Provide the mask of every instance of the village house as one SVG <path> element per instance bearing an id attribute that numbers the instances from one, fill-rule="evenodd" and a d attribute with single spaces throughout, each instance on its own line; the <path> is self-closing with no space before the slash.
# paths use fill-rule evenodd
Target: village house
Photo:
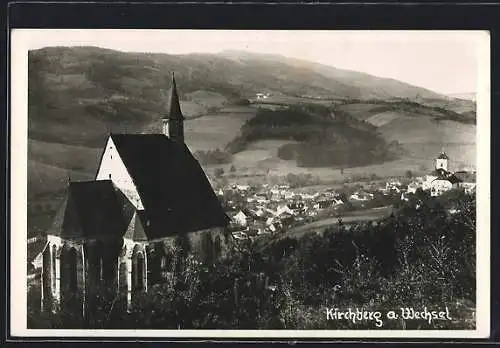
<path id="1" fill-rule="evenodd" d="M 360 191 L 362 192 L 356 192 L 351 195 L 350 194 L 349 200 L 360 201 L 367 201 L 374 198 L 373 197 L 374 195 L 370 193 L 364 192 Z"/>
<path id="2" fill-rule="evenodd" d="M 267 99 L 269 97 L 269 93 L 256 93 L 256 97 L 258 100 L 263 99 Z"/>
<path id="3" fill-rule="evenodd" d="M 238 213 L 233 216 L 233 220 L 238 224 L 242 226 L 247 226 L 248 221 L 248 217 L 244 212 L 240 210 Z"/>
<path id="4" fill-rule="evenodd" d="M 318 210 L 321 209 L 325 209 L 334 206 L 336 206 L 344 203 L 343 202 L 340 198 L 328 198 L 330 199 L 326 199 L 316 202 L 313 206 L 313 208 Z"/>
<path id="5" fill-rule="evenodd" d="M 281 227 L 280 225 L 280 221 L 278 218 L 274 217 L 269 217 L 266 221 L 266 228 L 271 232 L 275 232 Z"/>
<path id="6" fill-rule="evenodd" d="M 420 185 L 417 183 L 415 182 L 413 182 L 409 184 L 407 188 L 406 193 L 410 194 L 414 194 L 416 192 Z"/>
<path id="7" fill-rule="evenodd" d="M 304 203 L 300 201 L 296 202 L 298 201 L 287 204 L 288 208 L 294 212 L 294 214 L 299 214 L 305 212 L 306 209 L 307 211 L 307 207 L 304 204 Z"/>
<path id="8" fill-rule="evenodd" d="M 295 214 L 293 210 L 288 207 L 288 205 L 284 204 L 280 204 L 282 205 L 279 205 L 275 213 L 275 216 L 280 216 L 284 214 L 288 214 L 293 216 Z"/>
<path id="9" fill-rule="evenodd" d="M 235 239 L 240 240 L 248 240 L 249 238 L 249 237 L 245 232 L 239 231 L 237 232 L 233 232 L 232 234 Z"/>
<path id="10" fill-rule="evenodd" d="M 250 190 L 250 186 L 248 185 L 238 184 L 240 185 L 235 185 L 235 189 L 241 192 L 246 192 Z"/>
<path id="11" fill-rule="evenodd" d="M 279 218 L 279 223 L 282 228 L 286 228 L 291 226 L 295 221 L 295 219 L 294 215 L 287 212 L 283 212 L 285 213 L 280 214 L 278 218 Z"/>
<path id="12" fill-rule="evenodd" d="M 232 240 L 227 229 L 229 222 L 205 173 L 184 142 L 184 118 L 181 111 L 175 79 L 172 75 L 172 84 L 169 114 L 162 118 L 162 132 L 158 134 L 109 134 L 105 144 L 94 181 L 68 182 L 67 193 L 50 229 L 38 264 L 41 268 L 41 305 L 43 310 L 56 310 L 68 305 L 79 307 L 84 316 L 91 307 L 95 291 L 105 288 L 112 289 L 113 294 L 119 293 L 119 301 L 127 310 L 131 309 L 138 294 L 142 293 L 172 270 L 172 260 L 178 256 L 179 245 L 184 245 L 194 257 L 203 262 L 213 255 L 222 258 Z"/>
<path id="13" fill-rule="evenodd" d="M 385 186 L 384 192 L 387 193 L 400 193 L 401 191 L 401 183 L 398 181 L 392 180 L 388 182 L 387 182 Z"/>
<path id="14" fill-rule="evenodd" d="M 460 180 L 459 184 L 459 188 L 460 187 L 464 189 L 466 193 L 471 194 L 469 193 L 474 193 L 476 188 L 476 175 L 475 171 L 459 171 L 454 173 L 456 177 Z"/>

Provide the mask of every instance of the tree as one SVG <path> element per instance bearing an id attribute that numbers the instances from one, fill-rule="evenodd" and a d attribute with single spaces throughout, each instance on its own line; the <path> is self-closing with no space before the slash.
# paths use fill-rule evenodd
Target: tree
<path id="1" fill-rule="evenodd" d="M 325 329 L 323 321 L 317 321 L 317 312 L 326 302 L 340 308 L 371 306 L 373 302 L 382 308 L 428 304 L 435 305 L 460 303 L 460 308 L 451 308 L 459 319 L 469 318 L 474 310 L 476 266 L 476 204 L 474 195 L 467 195 L 458 190 L 436 198 L 419 189 L 416 194 L 388 217 L 380 219 L 376 224 L 344 222 L 339 217 L 338 224 L 326 227 L 323 234 L 310 233 L 298 236 L 249 241 L 247 245 L 229 249 L 224 258 L 215 257 L 219 248 L 217 238 L 212 245 L 208 234 L 203 242 L 209 264 L 198 263 L 191 255 L 187 255 L 181 250 L 191 250 L 185 234 L 175 238 L 176 255 L 182 255 L 183 267 L 176 271 L 174 286 L 166 282 L 148 287 L 148 292 L 136 298 L 131 314 L 119 309 L 115 312 L 110 310 L 110 303 L 105 296 L 98 296 L 103 300 L 93 315 L 83 320 L 75 315 L 76 310 L 60 314 L 40 313 L 38 297 L 30 294 L 28 324 L 30 328 L 91 328 L 178 329 Z M 463 319 L 460 324 L 440 321 L 439 328 L 462 329 L 465 324 Z M 330 329 L 349 328 L 337 320 L 327 324 Z M 453 202 L 457 211 L 450 215 L 446 209 L 447 202 Z"/>
<path id="2" fill-rule="evenodd" d="M 231 165 L 230 170 L 228 170 L 232 173 L 233 173 L 237 170 L 236 169 L 235 165 Z"/>
<path id="3" fill-rule="evenodd" d="M 407 170 L 405 173 L 405 177 L 411 179 L 413 176 L 413 174 L 411 170 Z"/>
<path id="4" fill-rule="evenodd" d="M 224 169 L 222 168 L 216 168 L 214 172 L 215 177 L 217 178 L 221 178 L 224 173 Z"/>

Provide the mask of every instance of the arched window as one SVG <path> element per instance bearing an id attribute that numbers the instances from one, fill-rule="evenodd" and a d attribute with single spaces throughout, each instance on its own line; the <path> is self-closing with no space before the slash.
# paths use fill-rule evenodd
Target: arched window
<path id="1" fill-rule="evenodd" d="M 42 284 L 44 297 L 45 299 L 49 299 L 50 298 L 51 290 L 52 279 L 53 277 L 51 273 L 52 269 L 51 264 L 50 246 L 47 246 L 44 250 L 42 256 Z"/>
<path id="2" fill-rule="evenodd" d="M 52 273 L 51 271 L 52 277 L 52 288 L 55 288 L 56 286 L 56 265 L 57 249 L 56 245 L 53 245 L 51 251 L 52 249 L 51 257 L 51 261 Z"/>
<path id="3" fill-rule="evenodd" d="M 163 273 L 165 269 L 165 252 L 164 248 L 163 243 L 155 243 L 155 244 L 147 248 L 147 257 L 148 255 L 147 263 L 147 267 L 148 273 L 147 280 L 149 284 L 155 284 L 163 280 Z"/>
<path id="4" fill-rule="evenodd" d="M 214 247 L 212 238 L 210 233 L 208 232 L 203 235 L 201 243 L 202 249 L 202 255 L 204 262 L 208 263 L 212 263 L 213 262 L 214 254 Z"/>
<path id="5" fill-rule="evenodd" d="M 101 257 L 99 259 L 99 279 L 101 282 L 104 278 L 104 268 L 103 257 L 101 254 Z"/>
<path id="6" fill-rule="evenodd" d="M 66 263 L 67 261 L 68 277 L 68 289 L 71 293 L 75 293 L 77 290 L 77 253 L 75 248 L 72 248 L 68 251 Z"/>
<path id="7" fill-rule="evenodd" d="M 61 272 L 60 276 L 61 286 L 61 296 L 66 304 L 76 304 L 77 290 L 78 285 L 77 280 L 77 252 L 75 248 L 70 248 L 64 247 L 61 253 L 60 262 L 60 268 Z"/>
<path id="8" fill-rule="evenodd" d="M 144 276 L 145 268 L 144 255 L 142 252 L 137 255 L 137 289 L 142 291 L 143 289 L 144 291 Z"/>
<path id="9" fill-rule="evenodd" d="M 117 255 L 111 251 L 109 252 L 104 252 L 101 259 L 102 259 L 102 280 L 109 284 L 111 284 L 116 281 L 117 271 Z"/>
<path id="10" fill-rule="evenodd" d="M 87 256 L 88 264 L 88 273 L 90 280 L 91 284 L 95 286 L 99 285 L 103 279 L 103 274 L 104 262 L 103 257 L 107 252 L 103 245 L 99 240 L 93 244 L 88 245 L 88 258 Z"/>
<path id="11" fill-rule="evenodd" d="M 218 257 L 220 256 L 222 249 L 222 244 L 221 239 L 219 235 L 218 234 L 215 238 L 214 245 L 215 256 Z"/>
<path id="12" fill-rule="evenodd" d="M 135 291 L 141 291 L 145 290 L 145 257 L 143 252 L 136 249 L 133 253 L 132 258 L 132 289 Z"/>
<path id="13" fill-rule="evenodd" d="M 126 303 L 127 296 L 128 292 L 128 285 L 127 281 L 128 273 L 127 264 L 125 260 L 123 260 L 119 263 L 118 270 L 118 289 L 120 300 L 120 304 L 124 306 Z"/>
<path id="14" fill-rule="evenodd" d="M 173 271 L 173 263 L 174 261 L 172 252 L 166 252 L 164 258 L 165 262 L 165 266 L 162 270 L 166 273 L 165 274 Z"/>

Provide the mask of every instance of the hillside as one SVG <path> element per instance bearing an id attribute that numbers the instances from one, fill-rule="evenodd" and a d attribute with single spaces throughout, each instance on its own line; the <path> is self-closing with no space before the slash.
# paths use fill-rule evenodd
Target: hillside
<path id="1" fill-rule="evenodd" d="M 273 109 L 305 102 L 335 107 L 355 119 L 365 121 L 375 127 L 388 143 L 395 140 L 412 152 L 418 151 L 410 161 L 397 164 L 398 168 L 418 167 L 422 161 L 428 161 L 443 144 L 455 143 L 461 146 L 454 152 L 458 155 L 467 154 L 464 163 L 474 163 L 475 104 L 471 101 L 443 96 L 427 90 L 396 81 L 284 57 L 236 52 L 223 52 L 219 54 L 200 54 L 178 55 L 139 53 L 127 53 L 94 47 L 54 47 L 30 51 L 29 56 L 29 160 L 29 181 L 38 184 L 29 186 L 40 193 L 60 186 L 53 177 L 59 178 L 69 171 L 93 176 L 99 155 L 108 132 L 157 132 L 161 129 L 160 119 L 167 109 L 168 94 L 171 82 L 171 72 L 175 71 L 183 111 L 186 117 L 186 140 L 192 151 L 222 149 L 240 135 L 244 124 L 255 115 L 257 108 L 265 106 Z M 233 154 L 236 167 L 266 167 L 281 171 L 293 171 L 297 169 L 296 161 L 280 159 L 277 155 L 282 146 L 294 147 L 294 142 L 289 139 L 259 139 L 246 145 L 245 150 Z M 261 100 L 252 105 L 242 106 L 239 102 L 242 97 L 254 101 L 256 92 L 271 92 L 270 104 L 264 105 Z M 45 174 L 58 169 L 57 175 L 51 176 Z M 328 169 L 314 169 L 323 175 Z M 371 167 L 362 170 L 376 170 Z"/>
<path id="2" fill-rule="evenodd" d="M 384 162 L 396 159 L 400 153 L 398 143 L 388 144 L 377 132 L 377 128 L 367 122 L 359 120 L 335 108 L 312 104 L 299 104 L 274 110 L 262 108 L 258 110 L 256 116 L 247 121 L 242 127 L 241 134 L 228 144 L 227 150 L 233 153 L 244 151 L 251 143 L 268 139 L 288 141 L 277 149 L 277 156 L 283 160 L 295 160 L 299 167 L 352 167 Z"/>
<path id="3" fill-rule="evenodd" d="M 214 110 L 233 99 L 241 96 L 250 97 L 263 90 L 285 95 L 322 97 L 332 99 L 348 99 L 426 98 L 443 102 L 450 99 L 430 91 L 393 80 L 379 78 L 365 74 L 289 59 L 272 59 L 264 55 L 239 54 L 238 59 L 233 56 L 202 54 L 176 55 L 120 52 L 112 50 L 93 47 L 55 47 L 30 51 L 29 56 L 29 137 L 33 139 L 98 147 L 108 131 L 133 131 L 159 119 L 166 109 L 166 98 L 170 86 L 171 72 L 175 71 L 181 97 L 182 108 L 187 117 L 199 116 Z"/>
<path id="4" fill-rule="evenodd" d="M 333 89 L 332 93 L 325 95 L 329 97 L 368 99 L 374 98 L 381 99 L 387 99 L 396 97 L 403 98 L 443 98 L 443 96 L 423 88 L 417 87 L 392 79 L 373 76 L 368 74 L 355 71 L 339 69 L 329 66 L 317 63 L 277 55 L 252 53 L 236 51 L 223 51 L 219 55 L 242 63 L 266 66 L 273 66 L 280 69 L 285 69 L 284 66 L 297 72 L 306 72 L 313 75 L 320 75 L 329 79 L 337 84 Z M 283 77 L 289 80 L 288 74 Z M 314 81 L 314 77 L 310 79 Z"/>
<path id="5" fill-rule="evenodd" d="M 286 65 L 287 67 L 300 70 L 307 70 L 311 73 L 319 74 L 339 83 L 340 86 L 350 86 L 342 94 L 341 89 L 337 89 L 330 94 L 324 95 L 319 95 L 320 97 L 345 99 L 360 99 L 367 100 L 371 99 L 388 100 L 395 98 L 407 98 L 425 105 L 454 107 L 460 106 L 468 111 L 473 110 L 475 98 L 473 93 L 450 95 L 445 96 L 423 88 L 410 85 L 394 79 L 377 77 L 366 73 L 355 71 L 341 69 L 313 62 L 278 55 L 254 53 L 227 50 L 219 53 L 220 57 L 231 59 L 241 63 L 250 64 L 274 64 L 278 66 Z"/>
<path id="6" fill-rule="evenodd" d="M 389 101 L 371 100 L 350 100 L 337 103 L 336 106 L 339 110 L 344 111 L 356 118 L 371 123 L 376 127 L 383 125 L 378 123 L 377 116 L 386 113 L 397 115 L 407 115 L 415 118 L 424 117 L 429 117 L 437 121 L 449 120 L 467 124 L 476 124 L 476 115 L 475 110 L 463 111 L 462 112 L 453 110 L 462 107 L 461 103 L 453 104 L 454 107 L 433 105 L 430 102 L 426 104 L 408 100 L 393 100 Z"/>
<path id="7" fill-rule="evenodd" d="M 471 92 L 467 93 L 456 93 L 450 94 L 448 95 L 452 98 L 456 98 L 465 100 L 470 101 L 476 101 L 476 97 L 477 97 L 475 92 Z"/>

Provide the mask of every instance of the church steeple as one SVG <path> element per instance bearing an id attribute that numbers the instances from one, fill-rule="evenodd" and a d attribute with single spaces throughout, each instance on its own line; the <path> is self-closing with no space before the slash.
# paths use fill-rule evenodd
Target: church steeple
<path id="1" fill-rule="evenodd" d="M 448 164 L 449 158 L 445 152 L 443 147 L 442 150 L 440 154 L 436 159 L 436 170 L 441 170 L 448 171 Z"/>
<path id="2" fill-rule="evenodd" d="M 181 110 L 180 105 L 176 84 L 174 73 L 172 73 L 172 84 L 171 91 L 169 108 L 170 108 L 168 116 L 162 119 L 163 125 L 163 134 L 169 136 L 172 140 L 177 141 L 184 142 L 184 117 Z"/>

